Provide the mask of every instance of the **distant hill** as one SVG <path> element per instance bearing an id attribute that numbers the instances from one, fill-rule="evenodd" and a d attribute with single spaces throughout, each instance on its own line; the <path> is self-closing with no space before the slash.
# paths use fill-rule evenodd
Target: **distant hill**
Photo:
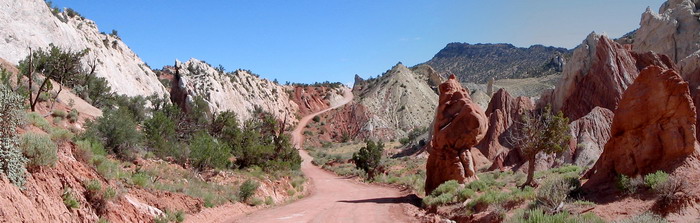
<path id="1" fill-rule="evenodd" d="M 458 76 L 461 82 L 486 83 L 490 78 L 499 79 L 505 79 L 537 77 L 560 73 L 565 63 L 566 59 L 570 57 L 572 51 L 564 48 L 536 45 L 526 48 L 516 47 L 510 44 L 479 44 L 457 43 L 449 43 L 446 47 L 441 50 L 430 60 L 425 63 L 431 66 L 441 74 L 446 74 L 453 73 Z"/>

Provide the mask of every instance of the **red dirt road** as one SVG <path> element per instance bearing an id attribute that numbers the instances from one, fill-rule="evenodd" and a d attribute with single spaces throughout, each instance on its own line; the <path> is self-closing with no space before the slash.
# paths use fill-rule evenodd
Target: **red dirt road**
<path id="1" fill-rule="evenodd" d="M 300 150 L 300 154 L 303 159 L 301 167 L 302 171 L 311 182 L 311 194 L 305 198 L 286 205 L 258 211 L 236 219 L 231 219 L 225 222 L 253 222 L 257 223 L 272 222 L 317 222 L 321 223 L 334 222 L 355 222 L 359 223 L 382 222 L 416 222 L 417 220 L 408 216 L 405 212 L 409 199 L 396 189 L 360 183 L 352 179 L 337 176 L 311 164 L 312 159 L 305 150 Z M 304 140 L 302 133 L 303 128 L 314 116 L 343 105 L 352 100 L 353 94 L 347 91 L 343 102 L 331 108 L 303 117 L 292 133 L 292 140 L 297 148 L 301 148 Z"/>

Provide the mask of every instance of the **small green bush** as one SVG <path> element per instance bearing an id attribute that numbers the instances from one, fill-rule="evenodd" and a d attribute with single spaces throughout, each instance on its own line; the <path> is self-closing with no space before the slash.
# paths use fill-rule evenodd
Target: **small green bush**
<path id="1" fill-rule="evenodd" d="M 102 190 L 102 186 L 100 181 L 98 180 L 92 179 L 94 180 L 91 180 L 84 182 L 85 188 L 92 193 L 96 193 L 101 191 Z"/>
<path id="2" fill-rule="evenodd" d="M 28 165 L 33 168 L 44 166 L 52 166 L 56 164 L 57 158 L 57 146 L 47 135 L 31 132 L 23 134 L 21 139 L 20 146 L 25 157 L 29 158 L 29 162 Z"/>
<path id="3" fill-rule="evenodd" d="M 72 109 L 68 114 L 67 117 L 69 121 L 69 122 L 73 123 L 77 122 L 79 117 L 79 113 L 76 109 Z"/>
<path id="4" fill-rule="evenodd" d="M 131 158 L 133 150 L 139 146 L 141 142 L 141 134 L 137 129 L 137 125 L 129 111 L 121 108 L 119 110 L 106 112 L 103 116 L 93 121 L 86 124 L 87 129 L 81 138 L 99 141 L 103 144 L 105 148 L 123 158 Z"/>
<path id="5" fill-rule="evenodd" d="M 51 140 L 55 141 L 53 142 L 61 143 L 69 141 L 74 137 L 73 133 L 66 129 L 57 128 L 53 128 L 50 133 L 51 135 Z"/>
<path id="6" fill-rule="evenodd" d="M 274 203 L 273 199 L 271 198 L 273 197 L 267 196 L 265 200 L 265 204 L 269 206 L 269 205 L 273 205 Z"/>
<path id="7" fill-rule="evenodd" d="M 50 124 L 43 116 L 38 113 L 34 112 L 28 112 L 30 113 L 26 113 L 25 120 L 26 118 L 27 122 L 33 125 L 42 129 L 43 130 L 48 132 L 51 128 Z"/>
<path id="8" fill-rule="evenodd" d="M 479 191 L 482 192 L 488 189 L 489 187 L 486 182 L 481 180 L 476 180 L 478 181 L 474 181 L 468 184 L 466 187 L 471 189 L 475 191 Z"/>
<path id="9" fill-rule="evenodd" d="M 546 209 L 549 213 L 558 212 L 559 210 L 572 192 L 578 190 L 580 187 L 580 182 L 575 178 L 558 177 L 553 179 L 548 180 L 541 186 L 539 188 L 536 194 L 537 203 L 542 207 Z"/>
<path id="10" fill-rule="evenodd" d="M 357 152 L 353 154 L 352 159 L 355 164 L 357 169 L 360 169 L 367 173 L 367 179 L 373 180 L 377 168 L 380 166 L 382 155 L 384 148 L 384 143 L 380 142 L 375 143 L 374 141 L 368 140 L 365 147 L 363 147 Z"/>
<path id="11" fill-rule="evenodd" d="M 133 184 L 141 187 L 145 187 L 149 181 L 149 177 L 150 178 L 147 174 L 142 172 L 138 172 L 138 173 L 133 174 L 131 178 Z"/>
<path id="12" fill-rule="evenodd" d="M 105 200 L 110 200 L 117 196 L 116 195 L 117 193 L 115 189 L 111 187 L 107 187 L 103 192 L 103 194 L 102 195 Z"/>
<path id="13" fill-rule="evenodd" d="M 78 200 L 76 199 L 73 191 L 72 188 L 65 188 L 62 194 L 62 198 L 65 205 L 68 209 L 76 209 L 80 207 L 80 204 Z"/>
<path id="14" fill-rule="evenodd" d="M 240 186 L 238 195 L 242 202 L 243 201 L 247 201 L 250 197 L 254 195 L 257 190 L 260 184 L 256 181 L 251 180 L 247 180 Z"/>
<path id="15" fill-rule="evenodd" d="M 640 187 L 644 186 L 644 179 L 641 177 L 637 177 L 631 178 L 625 175 L 621 174 L 617 176 L 616 184 L 617 188 L 621 191 L 628 194 L 632 194 L 636 192 Z"/>
<path id="16" fill-rule="evenodd" d="M 645 185 L 653 190 L 658 190 L 660 186 L 669 180 L 669 174 L 666 173 L 660 170 L 656 172 L 649 174 L 644 177 L 644 181 Z"/>
<path id="17" fill-rule="evenodd" d="M 320 117 L 318 116 L 314 116 L 313 119 L 314 122 L 319 122 L 320 121 Z"/>
<path id="18" fill-rule="evenodd" d="M 509 195 L 510 194 L 499 191 L 494 191 L 488 191 L 477 198 L 468 203 L 467 206 L 470 208 L 474 208 L 478 206 L 482 207 L 483 208 L 496 204 L 501 204 L 509 200 Z"/>
<path id="19" fill-rule="evenodd" d="M 24 98 L 14 92 L 3 84 L 0 84 L 0 169 L 8 178 L 12 183 L 22 188 L 26 180 L 25 178 L 27 158 L 24 157 L 20 148 L 18 148 L 18 141 L 16 128 L 23 125 L 23 116 L 25 116 L 21 107 L 23 103 Z"/>
<path id="20" fill-rule="evenodd" d="M 57 110 L 53 110 L 51 115 L 54 117 L 57 117 L 64 118 L 68 115 L 67 114 L 64 110 L 55 109 Z"/>

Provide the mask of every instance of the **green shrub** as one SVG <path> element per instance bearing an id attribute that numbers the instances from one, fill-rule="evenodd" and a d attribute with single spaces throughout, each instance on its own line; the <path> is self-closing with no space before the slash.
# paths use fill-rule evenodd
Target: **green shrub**
<path id="1" fill-rule="evenodd" d="M 22 125 L 24 115 L 21 106 L 23 103 L 23 98 L 3 85 L 0 85 L 0 169 L 8 178 L 10 182 L 20 187 L 23 187 L 25 180 L 26 167 L 25 166 L 28 160 L 22 155 L 22 151 L 18 147 L 18 142 L 16 128 Z"/>
<path id="2" fill-rule="evenodd" d="M 52 122 L 53 122 L 54 125 L 60 125 L 63 120 L 63 118 L 59 117 L 54 117 Z"/>
<path id="3" fill-rule="evenodd" d="M 360 169 L 367 173 L 367 179 L 373 180 L 376 170 L 380 166 L 384 145 L 382 142 L 375 143 L 373 140 L 366 141 L 366 146 L 361 148 L 357 153 L 353 153 L 352 159 L 355 164 L 357 169 Z"/>
<path id="4" fill-rule="evenodd" d="M 229 148 L 226 144 L 222 143 L 207 133 L 198 133 L 194 137 L 190 146 L 190 156 L 193 166 L 201 170 L 209 168 L 215 168 L 222 169 L 227 167 L 228 161 L 229 156 L 230 157 Z"/>
<path id="5" fill-rule="evenodd" d="M 559 211 L 569 196 L 572 192 L 578 190 L 580 187 L 580 182 L 575 178 L 558 177 L 553 179 L 548 180 L 541 186 L 539 188 L 536 194 L 536 198 L 539 205 L 545 208 L 550 213 Z"/>
<path id="6" fill-rule="evenodd" d="M 460 185 L 457 181 L 453 180 L 444 182 L 440 185 L 433 191 L 432 191 L 430 195 L 425 197 L 423 200 L 424 205 L 431 207 L 440 205 L 449 204 L 455 202 L 455 198 L 457 198 L 456 192 Z M 472 193 L 473 196 L 473 190 Z M 464 192 L 467 193 L 469 192 Z"/>
<path id="7" fill-rule="evenodd" d="M 567 212 L 562 212 L 557 214 L 551 215 L 546 214 L 545 212 L 539 209 L 530 209 L 517 212 L 513 217 L 504 222 L 511 223 L 578 223 L 582 222 L 589 223 L 604 223 L 605 221 L 599 217 L 591 213 L 581 214 L 583 215 L 572 215 Z"/>
<path id="8" fill-rule="evenodd" d="M 139 173 L 134 173 L 131 178 L 132 183 L 141 187 L 145 187 L 149 181 L 149 177 L 150 178 L 147 174 L 142 172 L 137 172 Z"/>
<path id="9" fill-rule="evenodd" d="M 265 200 L 265 204 L 269 206 L 269 205 L 273 205 L 274 203 L 273 199 L 271 198 L 273 197 L 267 196 Z"/>
<path id="10" fill-rule="evenodd" d="M 67 117 L 69 121 L 69 122 L 73 123 L 77 122 L 79 117 L 79 113 L 76 109 L 72 109 L 68 114 Z"/>
<path id="11" fill-rule="evenodd" d="M 105 148 L 123 158 L 129 158 L 132 154 L 132 150 L 136 148 L 140 145 L 141 135 L 137 129 L 136 123 L 128 111 L 124 109 L 120 109 L 115 111 L 108 111 L 101 117 L 93 121 L 86 124 L 87 129 L 81 138 L 99 141 L 103 144 Z"/>
<path id="12" fill-rule="evenodd" d="M 319 122 L 320 121 L 320 117 L 318 116 L 314 116 L 313 119 L 314 122 Z"/>
<path id="13" fill-rule="evenodd" d="M 669 180 L 669 174 L 666 173 L 660 170 L 656 172 L 649 174 L 644 177 L 644 182 L 646 186 L 654 190 L 656 190 L 663 184 Z"/>
<path id="14" fill-rule="evenodd" d="M 625 175 L 621 174 L 617 176 L 616 184 L 617 188 L 621 191 L 625 193 L 632 194 L 636 192 L 639 187 L 644 186 L 644 179 L 641 177 L 637 177 L 631 178 Z"/>
<path id="15" fill-rule="evenodd" d="M 159 111 L 153 114 L 153 117 L 144 121 L 143 130 L 146 144 L 154 149 L 155 155 L 161 158 L 169 157 L 178 158 L 184 160 L 180 152 L 182 151 L 182 147 L 175 146 L 176 136 L 176 123 L 163 112 Z"/>
<path id="16" fill-rule="evenodd" d="M 663 218 L 662 217 L 652 213 L 646 212 L 645 213 L 625 219 L 613 222 L 616 223 L 666 223 L 669 221 L 667 221 Z"/>
<path id="17" fill-rule="evenodd" d="M 259 186 L 259 182 L 251 180 L 247 180 L 240 186 L 238 195 L 240 199 L 244 202 L 248 200 L 250 197 L 254 195 L 257 190 Z"/>
<path id="18" fill-rule="evenodd" d="M 50 133 L 51 137 L 51 140 L 55 141 L 53 142 L 61 143 L 69 141 L 74 137 L 73 133 L 66 129 L 57 128 L 53 128 Z"/>
<path id="19" fill-rule="evenodd" d="M 80 204 L 78 200 L 76 199 L 73 191 L 72 188 L 65 188 L 62 194 L 62 198 L 65 205 L 68 209 L 76 209 L 80 207 Z"/>
<path id="20" fill-rule="evenodd" d="M 47 135 L 29 132 L 22 135 L 20 146 L 24 155 L 29 159 L 28 165 L 33 168 L 44 166 L 52 166 L 56 164 L 57 158 L 57 146 Z"/>
<path id="21" fill-rule="evenodd" d="M 30 113 L 26 113 L 25 120 L 26 118 L 27 122 L 37 127 L 38 127 L 47 132 L 51 129 L 51 125 L 50 124 L 43 116 L 38 113 L 34 112 L 28 112 Z"/>
<path id="22" fill-rule="evenodd" d="M 509 195 L 510 194 L 499 191 L 487 191 L 487 192 L 478 197 L 467 204 L 468 208 L 485 208 L 491 205 L 497 204 L 501 204 L 509 200 Z"/>
<path id="23" fill-rule="evenodd" d="M 482 192 L 488 189 L 489 187 L 489 186 L 486 182 L 481 180 L 476 180 L 478 181 L 474 181 L 468 184 L 466 187 L 471 189 L 475 191 L 478 191 Z"/>
<path id="24" fill-rule="evenodd" d="M 85 182 L 84 183 L 86 190 L 90 191 L 92 193 L 97 193 L 101 191 L 102 189 L 102 185 L 100 181 L 98 180 L 93 179 Z"/>
<path id="25" fill-rule="evenodd" d="M 64 110 L 54 109 L 56 110 L 53 110 L 51 115 L 54 117 L 57 117 L 64 118 L 68 115 L 67 114 Z"/>
<path id="26" fill-rule="evenodd" d="M 110 200 L 117 196 L 116 195 L 117 193 L 115 189 L 111 187 L 107 187 L 103 192 L 103 194 L 102 195 L 105 200 Z"/>

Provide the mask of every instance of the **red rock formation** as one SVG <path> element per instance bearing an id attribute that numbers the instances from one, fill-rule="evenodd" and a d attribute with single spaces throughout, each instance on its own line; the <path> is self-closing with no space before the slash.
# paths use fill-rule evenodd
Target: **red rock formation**
<path id="1" fill-rule="evenodd" d="M 659 170 L 672 171 L 692 154 L 696 154 L 698 147 L 695 135 L 696 110 L 690 95 L 687 82 L 683 81 L 675 70 L 667 70 L 657 66 L 650 66 L 641 71 L 640 75 L 624 94 L 614 117 L 611 130 L 612 137 L 607 143 L 603 152 L 590 173 L 591 179 L 586 183 L 589 187 L 605 182 L 609 182 L 618 174 L 633 176 L 646 174 Z"/>
<path id="2" fill-rule="evenodd" d="M 614 116 L 613 112 L 608 109 L 599 107 L 595 107 L 590 113 L 583 117 L 570 123 L 570 128 L 574 145 L 572 151 L 565 155 L 564 162 L 584 167 L 593 165 L 599 157 L 602 152 L 605 145 L 610 137 L 610 127 Z"/>
<path id="3" fill-rule="evenodd" d="M 634 80 L 638 75 L 638 71 L 635 60 L 631 53 L 626 48 L 610 39 L 605 36 L 601 36 L 597 40 L 595 47 L 595 56 L 589 61 L 590 67 L 587 73 L 581 73 L 576 77 L 572 88 L 566 89 L 562 89 L 570 92 L 563 102 L 561 109 L 570 120 L 575 120 L 584 116 L 597 106 L 613 110 L 617 107 L 622 95 L 625 90 Z"/>
<path id="4" fill-rule="evenodd" d="M 330 103 L 329 101 L 325 99 L 329 89 L 325 87 L 301 86 L 295 86 L 294 91 L 292 96 L 292 100 L 299 106 L 299 113 L 303 116 L 325 109 L 329 107 Z"/>
<path id="5" fill-rule="evenodd" d="M 493 96 L 485 113 L 489 119 L 489 126 L 484 138 L 476 147 L 490 160 L 495 160 L 499 157 L 509 165 L 518 161 L 519 154 L 517 152 L 510 156 L 516 159 L 509 162 L 505 160 L 506 154 L 510 153 L 512 146 L 508 141 L 508 132 L 515 121 L 519 120 L 525 111 L 530 111 L 534 109 L 534 103 L 528 97 L 521 97 L 515 98 L 511 97 L 509 93 L 503 89 L 499 89 Z"/>
<path id="6" fill-rule="evenodd" d="M 433 136 L 431 142 L 431 148 L 426 167 L 427 171 L 427 177 L 425 185 L 426 193 L 429 193 L 442 183 L 449 180 L 456 180 L 461 183 L 469 182 L 473 180 L 478 179 L 475 174 L 475 163 L 470 149 L 483 139 L 487 129 L 487 119 L 482 108 L 471 101 L 469 94 L 460 84 L 453 74 L 447 81 L 439 86 L 440 93 L 439 102 L 433 128 Z"/>

